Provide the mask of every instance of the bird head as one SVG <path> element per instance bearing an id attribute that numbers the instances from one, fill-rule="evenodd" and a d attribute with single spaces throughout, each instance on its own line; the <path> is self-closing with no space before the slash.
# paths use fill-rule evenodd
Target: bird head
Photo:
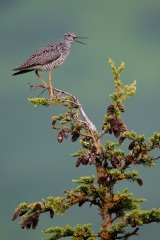
<path id="1" fill-rule="evenodd" d="M 70 32 L 65 32 L 64 39 L 65 40 L 71 42 L 79 42 L 79 43 L 87 45 L 87 44 L 77 40 L 77 38 L 86 38 L 84 37 L 78 37 L 74 34 L 76 33 Z"/>

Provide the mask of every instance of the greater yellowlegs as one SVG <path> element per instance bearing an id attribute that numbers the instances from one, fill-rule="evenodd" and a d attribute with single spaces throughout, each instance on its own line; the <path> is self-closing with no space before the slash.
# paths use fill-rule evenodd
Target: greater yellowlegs
<path id="1" fill-rule="evenodd" d="M 82 44 L 86 44 L 85 43 L 78 41 L 77 38 L 84 38 L 82 37 L 78 37 L 72 32 L 65 32 L 63 40 L 61 42 L 47 46 L 44 47 L 36 51 L 34 54 L 18 67 L 17 67 L 12 70 L 19 71 L 13 74 L 14 75 L 22 74 L 27 72 L 34 71 L 45 87 L 48 87 L 47 83 L 42 79 L 38 72 L 39 71 L 48 71 L 49 73 L 48 79 L 49 85 L 49 93 L 51 98 L 53 98 L 54 97 L 52 83 L 51 78 L 51 74 L 52 70 L 58 67 L 63 64 L 70 52 L 71 43 L 74 42 L 78 42 Z"/>

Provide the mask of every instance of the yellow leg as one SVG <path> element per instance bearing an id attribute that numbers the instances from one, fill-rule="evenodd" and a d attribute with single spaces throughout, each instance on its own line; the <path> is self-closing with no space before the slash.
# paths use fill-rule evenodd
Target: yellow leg
<path id="1" fill-rule="evenodd" d="M 51 99 L 52 98 L 54 98 L 55 97 L 53 92 L 52 81 L 51 75 L 51 71 L 50 69 L 49 74 L 48 80 L 50 89 L 49 91 Z"/>
<path id="2" fill-rule="evenodd" d="M 47 83 L 42 79 L 38 72 L 38 70 L 35 71 L 35 72 L 38 77 L 45 87 L 48 87 Z"/>

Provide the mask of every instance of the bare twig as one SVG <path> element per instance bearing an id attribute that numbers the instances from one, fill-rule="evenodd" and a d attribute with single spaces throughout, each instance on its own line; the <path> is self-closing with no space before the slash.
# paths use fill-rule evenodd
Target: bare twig
<path id="1" fill-rule="evenodd" d="M 94 132 L 98 130 L 96 128 L 95 126 L 89 119 L 85 113 L 81 105 L 76 97 L 69 93 L 63 90 L 60 90 L 56 88 L 53 88 L 53 91 L 66 95 L 72 97 L 72 99 L 75 101 L 69 101 L 76 105 L 79 109 L 88 127 L 88 128 L 92 134 L 92 136 Z M 41 88 L 44 88 L 44 90 L 40 93 L 39 97 L 47 88 L 48 90 L 48 87 L 46 87 L 43 85 L 37 85 L 35 86 L 29 83 L 31 91 L 32 90 L 37 90 Z M 68 101 L 70 100 L 65 100 Z"/>
<path id="2" fill-rule="evenodd" d="M 134 235 L 138 235 L 138 233 L 137 233 L 139 229 L 140 228 L 136 228 L 133 232 L 130 232 L 121 237 L 117 237 L 116 239 L 120 239 L 127 240 L 130 236 Z"/>

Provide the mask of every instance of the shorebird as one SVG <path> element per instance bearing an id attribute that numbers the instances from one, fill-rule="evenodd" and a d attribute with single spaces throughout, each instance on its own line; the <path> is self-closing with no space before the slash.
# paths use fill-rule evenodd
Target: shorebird
<path id="1" fill-rule="evenodd" d="M 47 84 L 39 74 L 38 71 L 48 71 L 49 73 L 48 77 L 49 87 L 49 94 L 51 98 L 54 98 L 51 75 L 52 71 L 52 70 L 58 67 L 63 64 L 70 52 L 71 43 L 74 42 L 78 42 L 82 44 L 86 44 L 82 42 L 77 40 L 79 38 L 85 38 L 83 37 L 78 37 L 72 32 L 65 32 L 63 40 L 58 43 L 46 46 L 38 50 L 34 53 L 23 63 L 19 66 L 13 69 L 14 70 L 19 72 L 17 72 L 12 75 L 16 75 L 26 73 L 31 71 L 35 71 L 36 74 L 43 84 L 44 86 L 48 88 Z"/>

